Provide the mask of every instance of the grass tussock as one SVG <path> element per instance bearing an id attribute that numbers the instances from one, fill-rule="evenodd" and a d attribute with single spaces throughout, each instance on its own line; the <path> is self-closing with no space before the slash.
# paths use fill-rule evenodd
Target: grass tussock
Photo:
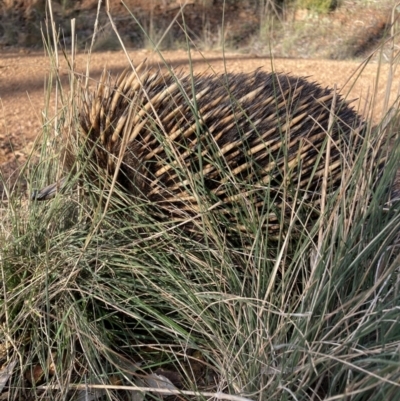
<path id="1" fill-rule="evenodd" d="M 87 179 L 93 168 L 84 157 L 78 157 L 63 192 L 46 204 L 12 195 L 1 204 L 0 259 L 1 286 L 0 315 L 0 375 L 3 379 L 2 389 L 9 399 L 151 399 L 173 394 L 179 399 L 284 400 L 331 400 L 349 397 L 353 400 L 396 399 L 400 376 L 399 274 L 400 214 L 398 203 L 390 199 L 399 161 L 397 110 L 393 109 L 379 127 L 369 127 L 361 145 L 343 169 L 340 186 L 321 197 L 314 211 L 297 202 L 277 235 L 271 236 L 263 221 L 256 220 L 251 206 L 237 204 L 237 216 L 241 230 L 228 227 L 223 213 L 206 212 L 194 220 L 188 213 L 191 231 L 179 222 L 159 218 L 153 206 L 141 201 L 133 202 L 109 177 L 100 185 Z M 41 162 L 30 168 L 30 182 L 36 187 L 57 179 L 61 176 L 62 158 L 49 153 L 48 142 L 60 140 L 52 134 L 77 124 L 76 87 L 72 70 L 71 77 L 71 94 L 64 93 L 55 79 L 61 107 L 56 119 L 46 122 L 39 150 Z M 278 214 L 266 188 L 265 195 L 265 216 Z M 55 48 L 49 48 L 50 58 L 56 64 Z M 192 190 L 201 194 L 202 188 L 194 183 Z"/>

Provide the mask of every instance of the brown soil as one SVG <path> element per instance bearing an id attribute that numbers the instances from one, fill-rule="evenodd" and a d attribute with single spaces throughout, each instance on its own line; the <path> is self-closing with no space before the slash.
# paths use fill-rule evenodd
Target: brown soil
<path id="1" fill-rule="evenodd" d="M 16 161 L 23 162 L 27 153 L 31 150 L 34 141 L 42 131 L 44 110 L 48 91 L 46 87 L 52 67 L 48 58 L 39 52 L 4 52 L 0 57 L 0 106 L 0 160 L 1 170 L 5 173 L 5 162 L 8 169 L 16 165 Z M 275 59 L 247 56 L 225 53 L 225 63 L 221 52 L 192 53 L 193 65 L 196 72 L 210 71 L 223 72 L 225 68 L 233 72 L 251 71 L 260 68 L 270 71 L 274 70 L 300 76 L 308 76 L 310 80 L 332 87 L 336 85 L 345 96 L 349 92 L 348 99 L 359 99 L 353 105 L 365 114 L 366 103 L 373 93 L 377 78 L 378 64 L 370 63 L 361 72 L 360 63 L 348 61 L 316 60 Z M 97 79 L 105 66 L 115 74 L 120 73 L 128 64 L 126 56 L 121 52 L 92 53 L 90 64 L 90 77 Z M 381 116 L 389 65 L 382 65 L 379 74 L 380 79 L 377 85 L 373 120 L 378 121 Z M 162 54 L 170 64 L 178 69 L 189 71 L 188 54 L 184 51 L 167 51 Z M 150 64 L 160 63 L 160 58 L 149 51 L 141 50 L 129 52 L 131 58 L 136 64 L 147 57 Z M 76 73 L 85 73 L 87 56 L 81 54 L 76 61 Z M 68 72 L 66 63 L 61 61 L 59 71 L 66 90 L 68 87 Z M 54 116 L 54 90 L 51 90 L 48 109 Z M 400 71 L 394 76 L 394 82 L 400 82 Z"/>

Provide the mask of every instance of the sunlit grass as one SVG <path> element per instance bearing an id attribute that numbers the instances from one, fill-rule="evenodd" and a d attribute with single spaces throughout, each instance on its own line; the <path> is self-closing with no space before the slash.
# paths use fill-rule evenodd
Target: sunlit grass
<path id="1" fill-rule="evenodd" d="M 154 205 L 132 201 L 129 196 L 106 180 L 101 188 L 86 180 L 91 166 L 78 156 L 77 172 L 71 171 L 65 191 L 46 204 L 21 198 L 15 194 L 1 204 L 1 253 L 0 366 L 16 362 L 6 388 L 10 399 L 70 399 L 74 391 L 79 399 L 93 399 L 89 391 L 92 385 L 99 385 L 102 399 L 123 399 L 124 392 L 111 387 L 115 385 L 155 387 L 155 373 L 172 381 L 173 385 L 162 383 L 160 387 L 170 393 L 177 389 L 207 393 L 223 392 L 226 399 L 314 399 L 336 399 L 369 400 L 394 399 L 398 391 L 400 371 L 399 278 L 399 247 L 400 213 L 398 204 L 389 202 L 390 192 L 399 163 L 399 145 L 397 135 L 397 113 L 393 110 L 388 125 L 368 129 L 365 140 L 354 156 L 350 151 L 341 186 L 326 198 L 322 216 L 306 206 L 299 193 L 290 194 L 299 200 L 279 231 L 272 236 L 263 222 L 251 217 L 258 214 L 248 205 L 239 205 L 236 214 L 241 229 L 228 227 L 225 216 L 210 209 L 195 219 L 188 213 L 190 231 L 179 222 L 160 219 Z M 60 177 L 62 168 L 59 154 L 53 155 L 47 144 L 53 140 L 53 130 L 59 133 L 76 123 L 76 86 L 71 74 L 71 94 L 63 93 L 55 78 L 61 101 L 60 115 L 45 122 L 42 141 L 39 146 L 40 162 L 29 170 L 32 190 Z M 265 187 L 265 216 L 278 213 Z M 245 186 L 232 175 L 232 192 Z M 193 180 L 192 191 L 202 194 L 203 188 Z M 50 58 L 55 63 L 54 49 L 49 48 Z M 385 169 L 378 161 L 386 155 Z M 388 149 L 383 138 L 392 138 Z M 135 399 L 145 397 L 136 392 Z"/>

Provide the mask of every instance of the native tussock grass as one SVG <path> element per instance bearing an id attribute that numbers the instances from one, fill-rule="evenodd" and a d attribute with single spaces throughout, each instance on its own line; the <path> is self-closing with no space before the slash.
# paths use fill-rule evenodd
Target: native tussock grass
<path id="1" fill-rule="evenodd" d="M 400 214 L 397 202 L 389 202 L 390 192 L 399 163 L 397 109 L 393 110 L 377 129 L 370 128 L 356 158 L 348 158 L 340 189 L 321 198 L 319 207 L 325 211 L 319 219 L 299 202 L 281 233 L 272 238 L 252 216 L 256 212 L 247 204 L 236 214 L 241 227 L 234 242 L 226 235 L 224 215 L 204 213 L 202 218 L 193 220 L 195 237 L 183 229 L 179 222 L 158 219 L 144 202 L 131 202 L 123 192 L 113 185 L 111 176 L 101 187 L 85 179 L 84 171 L 91 168 L 83 157 L 77 157 L 78 168 L 71 171 L 65 192 L 46 204 L 12 196 L 1 204 L 1 261 L 0 358 L 1 376 L 7 383 L 3 390 L 10 399 L 131 399 L 156 398 L 182 390 L 181 398 L 211 399 L 218 391 L 221 399 L 336 399 L 369 400 L 394 399 L 397 393 L 400 373 L 399 276 L 399 245 Z M 73 73 L 73 56 L 69 56 L 71 68 L 71 93 L 63 92 L 56 73 L 50 79 L 57 94 L 59 114 L 45 121 L 42 139 L 39 143 L 40 163 L 31 168 L 30 186 L 39 187 L 59 178 L 62 174 L 60 158 L 54 151 L 61 139 L 54 134 L 77 125 L 79 87 Z M 45 35 L 50 59 L 57 71 L 58 56 L 56 34 L 50 23 Z M 265 214 L 277 212 L 266 188 Z M 384 170 L 377 165 L 378 155 L 386 158 Z M 192 191 L 202 192 L 193 180 Z M 314 225 L 305 225 L 313 217 Z M 137 386 L 148 391 L 134 391 Z M 242 185 L 232 177 L 233 184 Z M 5 366 L 13 367 L 8 374 Z M 388 93 L 393 90 L 389 81 Z"/>

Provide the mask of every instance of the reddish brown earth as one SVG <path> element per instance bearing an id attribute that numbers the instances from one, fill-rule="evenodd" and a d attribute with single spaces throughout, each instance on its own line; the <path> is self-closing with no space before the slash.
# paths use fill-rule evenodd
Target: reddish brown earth
<path id="1" fill-rule="evenodd" d="M 47 90 L 46 84 L 55 71 L 48 57 L 44 56 L 42 52 L 3 52 L 0 56 L 0 163 L 3 173 L 9 174 L 5 167 L 13 169 L 16 161 L 23 162 L 27 153 L 31 150 L 34 140 L 42 133 L 46 100 L 50 104 L 49 110 L 50 116 L 54 116 L 55 106 L 55 90 Z M 222 72 L 226 70 L 234 72 L 244 72 L 261 68 L 267 71 L 274 70 L 300 76 L 308 76 L 310 80 L 332 87 L 336 85 L 345 96 L 349 92 L 348 99 L 358 99 L 353 105 L 365 114 L 367 101 L 376 92 L 373 119 L 376 123 L 381 118 L 389 66 L 386 64 L 379 67 L 377 63 L 370 63 L 361 70 L 360 63 L 351 61 L 276 59 L 265 58 L 226 53 L 224 58 L 221 52 L 191 53 L 194 71 L 199 72 Z M 125 53 L 117 52 L 92 53 L 89 71 L 92 78 L 97 79 L 105 66 L 115 74 L 120 73 L 128 64 Z M 162 54 L 167 62 L 178 69 L 189 71 L 188 54 L 184 51 L 167 51 Z M 147 50 L 138 50 L 128 53 L 135 64 L 146 58 L 150 64 L 161 63 L 160 57 Z M 60 58 L 59 72 L 64 84 L 64 88 L 68 90 L 68 74 L 67 63 Z M 84 74 L 88 57 L 80 54 L 76 60 L 75 72 Z M 400 82 L 400 72 L 396 71 L 393 82 Z M 393 89 L 391 101 L 396 97 Z M 50 99 L 45 100 L 50 92 Z M 376 80 L 379 70 L 379 81 Z"/>

